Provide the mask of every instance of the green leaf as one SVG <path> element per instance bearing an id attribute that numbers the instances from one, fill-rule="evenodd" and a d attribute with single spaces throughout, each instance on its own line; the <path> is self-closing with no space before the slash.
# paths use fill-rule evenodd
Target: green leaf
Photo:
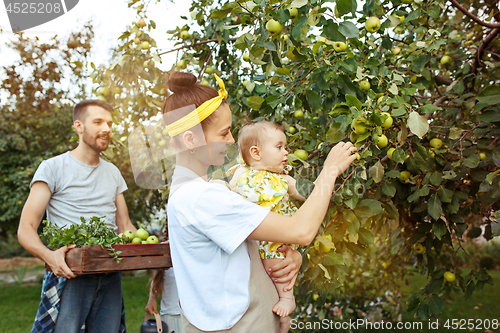
<path id="1" fill-rule="evenodd" d="M 296 186 L 297 190 L 303 197 L 307 198 L 310 194 L 314 188 L 314 183 L 308 179 L 300 178 L 297 180 L 297 184 Z"/>
<path id="2" fill-rule="evenodd" d="M 408 118 L 408 126 L 411 132 L 416 135 L 421 139 L 422 139 L 424 135 L 428 132 L 429 128 L 429 125 L 427 119 L 423 116 L 414 111 L 412 112 L 411 112 Z"/>
<path id="3" fill-rule="evenodd" d="M 374 216 L 380 214 L 383 210 L 380 202 L 376 200 L 370 199 L 365 199 L 358 203 L 358 204 L 355 210 L 354 211 L 357 216 L 362 218 L 366 218 Z"/>
<path id="4" fill-rule="evenodd" d="M 284 67 L 280 68 L 279 67 L 276 71 L 277 74 L 280 75 L 287 75 L 285 76 L 291 77 L 291 73 L 289 69 L 290 68 Z"/>
<path id="5" fill-rule="evenodd" d="M 480 103 L 484 103 L 488 105 L 492 105 L 500 103 L 500 85 L 496 84 L 498 85 L 492 85 L 485 88 L 477 95 L 477 99 Z"/>
<path id="6" fill-rule="evenodd" d="M 258 44 L 257 45 L 265 48 L 271 51 L 276 51 L 276 45 L 271 41 L 264 42 L 262 41 L 258 41 L 254 44 Z"/>
<path id="7" fill-rule="evenodd" d="M 341 61 L 340 60 L 339 65 L 343 71 L 347 74 L 352 74 L 357 73 L 358 64 L 354 58 L 348 58 L 343 61 Z"/>
<path id="8" fill-rule="evenodd" d="M 294 0 L 290 5 L 291 8 L 300 8 L 306 5 L 307 5 L 308 1 L 309 0 Z"/>
<path id="9" fill-rule="evenodd" d="M 326 136 L 327 140 L 328 141 L 332 143 L 336 143 L 343 139 L 344 135 L 344 134 L 341 130 L 341 128 L 342 124 L 334 122 L 330 125 L 329 131 L 328 129 Z"/>
<path id="10" fill-rule="evenodd" d="M 327 26 L 326 24 L 323 28 L 323 32 L 326 38 L 333 41 L 345 41 L 346 39 L 343 35 L 339 33 L 338 29 L 338 25 L 332 20 L 331 19 L 327 21 Z"/>
<path id="11" fill-rule="evenodd" d="M 339 265 L 344 265 L 344 259 L 342 254 L 334 252 L 335 251 L 331 251 L 324 255 L 324 259 L 323 260 L 324 264 L 328 266 Z"/>
<path id="12" fill-rule="evenodd" d="M 390 197 L 392 197 L 394 196 L 396 192 L 396 187 L 389 183 L 385 183 L 382 185 L 382 189 L 383 193 Z"/>
<path id="13" fill-rule="evenodd" d="M 478 117 L 481 121 L 489 123 L 493 122 L 497 122 L 500 121 L 500 112 L 491 110 L 487 110 L 487 111 L 481 113 Z"/>
<path id="14" fill-rule="evenodd" d="M 322 109 L 321 100 L 320 96 L 319 95 L 316 91 L 312 90 L 308 90 L 306 93 L 307 100 L 312 109 Z"/>
<path id="15" fill-rule="evenodd" d="M 479 154 L 474 154 L 467 158 L 462 161 L 462 165 L 463 165 L 470 168 L 476 168 L 478 165 L 480 161 L 480 158 Z"/>
<path id="16" fill-rule="evenodd" d="M 412 70 L 415 72 L 421 72 L 426 64 L 431 60 L 431 55 L 427 54 L 421 54 L 413 59 L 412 62 Z"/>
<path id="17" fill-rule="evenodd" d="M 348 21 L 344 21 L 339 24 L 339 32 L 347 38 L 358 38 L 359 36 L 359 30 L 353 23 Z"/>
<path id="18" fill-rule="evenodd" d="M 441 107 L 435 106 L 431 104 L 427 104 L 422 106 L 418 109 L 422 112 L 426 114 L 430 114 L 434 112 L 442 109 Z"/>
<path id="19" fill-rule="evenodd" d="M 392 157 L 392 159 L 397 163 L 403 164 L 405 159 L 406 155 L 403 149 L 402 148 L 398 148 L 393 152 Z"/>
<path id="20" fill-rule="evenodd" d="M 427 209 L 432 218 L 436 220 L 440 218 L 442 210 L 442 206 L 441 202 L 436 194 L 432 194 L 428 202 L 428 204 Z"/>
<path id="21" fill-rule="evenodd" d="M 306 15 L 302 15 L 297 22 L 293 27 L 291 35 L 293 39 L 297 42 L 299 42 L 301 39 L 302 29 L 301 29 L 304 24 L 307 23 L 308 18 L 307 17 Z"/>
<path id="22" fill-rule="evenodd" d="M 447 228 L 445 222 L 441 219 L 438 220 L 432 224 L 432 228 L 436 236 L 440 241 L 444 235 L 447 233 Z"/>
<path id="23" fill-rule="evenodd" d="M 374 237 L 373 233 L 369 230 L 364 228 L 360 228 L 358 232 L 359 239 L 358 240 L 361 244 L 365 245 L 369 245 L 374 243 Z"/>
<path id="24" fill-rule="evenodd" d="M 478 237 L 481 236 L 482 232 L 482 229 L 479 227 L 475 227 L 471 229 L 467 232 L 467 237 L 473 239 Z"/>
<path id="25" fill-rule="evenodd" d="M 350 0 L 338 0 L 336 4 L 336 8 L 340 16 L 342 16 L 350 12 L 354 14 L 356 10 L 356 1 Z"/>
<path id="26" fill-rule="evenodd" d="M 265 101 L 264 98 L 263 98 L 259 96 L 251 96 L 247 98 L 247 105 L 251 108 L 255 110 L 259 110 L 260 109 L 263 102 Z"/>
<path id="27" fill-rule="evenodd" d="M 349 221 L 348 230 L 349 232 L 355 235 L 357 234 L 360 226 L 360 223 L 357 217 L 352 210 L 346 210 L 342 213 L 344 218 L 348 223 Z"/>
<path id="28" fill-rule="evenodd" d="M 442 174 L 440 172 L 436 171 L 430 175 L 430 181 L 433 185 L 438 186 L 441 184 L 442 180 Z"/>
<path id="29" fill-rule="evenodd" d="M 439 186 L 438 191 L 439 199 L 440 197 L 441 202 L 449 203 L 452 201 L 453 195 L 453 191 L 442 186 Z"/>
<path id="30" fill-rule="evenodd" d="M 491 228 L 492 236 L 495 237 L 500 236 L 500 223 L 493 221 L 491 224 Z"/>
<path id="31" fill-rule="evenodd" d="M 370 174 L 373 179 L 376 183 L 378 183 L 384 178 L 384 174 L 385 170 L 383 165 L 382 165 L 380 161 L 377 161 L 370 170 Z"/>
<path id="32" fill-rule="evenodd" d="M 359 110 L 363 109 L 362 108 L 362 104 L 357 97 L 354 96 L 349 94 L 346 94 L 345 97 L 346 100 L 349 105 L 353 105 L 354 106 Z"/>
<path id="33" fill-rule="evenodd" d="M 430 297 L 428 307 L 428 314 L 431 316 L 437 315 L 441 313 L 444 308 L 444 303 L 440 296 L 436 294 L 432 294 Z"/>
<path id="34" fill-rule="evenodd" d="M 450 129 L 449 136 L 448 134 L 449 139 L 454 140 L 455 140 L 459 139 L 464 131 L 463 129 L 455 127 L 453 127 Z"/>
<path id="35" fill-rule="evenodd" d="M 352 243 L 347 243 L 347 248 L 352 252 L 355 254 L 362 256 L 366 255 L 366 249 L 364 248 L 360 245 Z"/>

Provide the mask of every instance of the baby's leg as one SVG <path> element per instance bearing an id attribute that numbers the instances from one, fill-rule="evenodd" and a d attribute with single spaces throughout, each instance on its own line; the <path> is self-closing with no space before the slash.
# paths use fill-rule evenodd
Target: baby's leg
<path id="1" fill-rule="evenodd" d="M 293 288 L 290 290 L 285 292 L 283 289 L 288 283 L 276 283 L 272 277 L 271 277 L 277 289 L 280 300 L 273 308 L 273 312 L 274 312 L 281 317 L 286 317 L 295 310 L 296 305 L 295 304 L 295 299 L 293 293 Z M 262 262 L 267 272 L 269 268 L 274 265 L 284 259 L 263 259 Z"/>

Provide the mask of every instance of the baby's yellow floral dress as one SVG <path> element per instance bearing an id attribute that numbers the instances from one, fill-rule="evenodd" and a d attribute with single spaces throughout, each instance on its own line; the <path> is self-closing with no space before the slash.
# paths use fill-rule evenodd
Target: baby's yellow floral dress
<path id="1" fill-rule="evenodd" d="M 282 175 L 264 170 L 255 170 L 244 165 L 245 169 L 234 184 L 232 190 L 246 198 L 250 201 L 268 209 L 273 212 L 288 216 L 292 216 L 297 211 L 297 207 L 292 203 L 288 194 L 288 182 L 284 179 Z M 261 241 L 259 248 L 261 259 L 281 258 L 285 258 L 285 254 L 276 250 L 283 244 L 271 242 Z M 290 247 L 297 249 L 298 245 L 291 244 Z"/>

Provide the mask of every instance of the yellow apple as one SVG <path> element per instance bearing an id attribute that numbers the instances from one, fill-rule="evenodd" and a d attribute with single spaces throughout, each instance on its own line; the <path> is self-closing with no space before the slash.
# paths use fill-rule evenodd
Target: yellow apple
<path id="1" fill-rule="evenodd" d="M 266 25 L 266 28 L 272 36 L 278 35 L 282 31 L 282 27 L 281 23 L 273 19 L 272 19 L 268 21 Z"/>
<path id="2" fill-rule="evenodd" d="M 368 129 L 369 128 L 365 125 L 363 123 L 361 118 L 357 118 L 353 120 L 351 124 L 351 127 L 356 134 L 358 135 L 362 135 L 366 133 Z"/>
<path id="3" fill-rule="evenodd" d="M 381 127 L 385 130 L 389 129 L 392 125 L 393 123 L 393 119 L 390 113 L 386 112 L 382 112 L 381 115 L 385 115 L 387 116 L 386 120 L 382 123 Z"/>
<path id="4" fill-rule="evenodd" d="M 387 146 L 388 142 L 388 141 L 387 137 L 383 134 L 379 136 L 377 140 L 377 146 L 381 149 Z"/>
<path id="5" fill-rule="evenodd" d="M 441 148 L 441 147 L 443 144 L 442 140 L 441 140 L 438 138 L 433 138 L 430 142 L 431 147 L 437 149 Z"/>
<path id="6" fill-rule="evenodd" d="M 378 31 L 381 25 L 380 20 L 376 17 L 369 17 L 365 23 L 365 26 L 366 30 L 372 33 Z"/>
<path id="7" fill-rule="evenodd" d="M 336 41 L 333 46 L 335 51 L 338 52 L 342 52 L 346 50 L 347 48 L 347 44 L 343 42 L 339 41 Z"/>
<path id="8" fill-rule="evenodd" d="M 397 149 L 393 148 L 389 148 L 387 153 L 387 157 L 391 160 L 393 160 L 392 158 L 393 152 Z"/>
<path id="9" fill-rule="evenodd" d="M 364 80 L 362 81 L 361 81 L 359 85 L 360 85 L 360 89 L 367 91 L 369 90 L 371 86 L 369 82 L 370 81 Z"/>

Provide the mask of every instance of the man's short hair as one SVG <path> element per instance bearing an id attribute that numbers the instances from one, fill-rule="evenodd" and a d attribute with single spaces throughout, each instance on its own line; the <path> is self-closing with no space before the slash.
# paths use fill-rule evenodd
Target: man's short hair
<path id="1" fill-rule="evenodd" d="M 253 146 L 261 147 L 262 142 L 264 142 L 267 138 L 267 130 L 271 129 L 283 131 L 283 127 L 273 122 L 267 121 L 260 121 L 258 122 L 250 123 L 243 126 L 240 131 L 238 137 L 238 145 L 243 159 L 249 166 L 252 159 L 250 153 L 250 148 Z"/>
<path id="2" fill-rule="evenodd" d="M 99 100 L 84 100 L 80 102 L 74 107 L 73 114 L 73 122 L 77 120 L 84 122 L 85 119 L 87 115 L 87 108 L 90 106 L 97 106 L 102 108 L 112 113 L 113 109 L 111 105 L 106 102 Z"/>

